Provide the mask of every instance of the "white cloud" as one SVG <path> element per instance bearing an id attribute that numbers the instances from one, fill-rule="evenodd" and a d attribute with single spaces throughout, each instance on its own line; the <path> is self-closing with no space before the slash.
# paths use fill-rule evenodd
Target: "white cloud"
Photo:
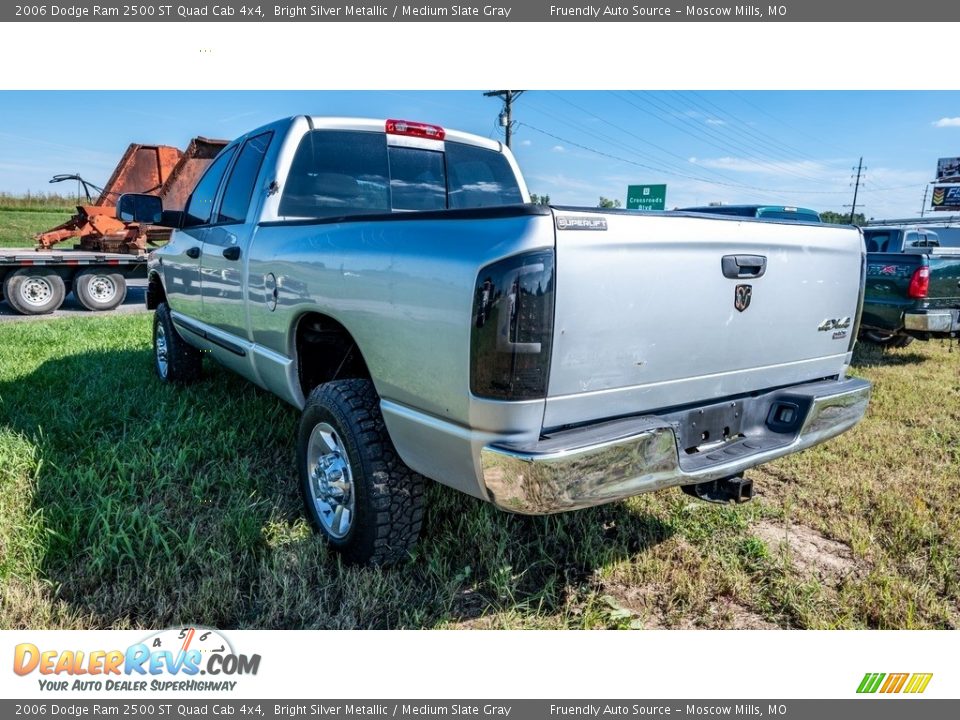
<path id="1" fill-rule="evenodd" d="M 554 145 L 552 149 L 553 152 L 562 153 L 566 151 L 565 147 L 561 145 Z"/>
<path id="2" fill-rule="evenodd" d="M 758 161 L 746 158 L 728 157 L 706 158 L 700 159 L 690 158 L 690 162 L 712 169 L 740 172 L 773 174 L 778 175 L 799 173 L 810 174 L 821 174 L 827 171 L 823 164 L 812 161 Z"/>
<path id="3" fill-rule="evenodd" d="M 960 127 L 960 117 L 942 117 L 942 118 L 932 123 L 933 126 L 938 128 L 953 127 Z"/>
<path id="4" fill-rule="evenodd" d="M 706 118 L 706 124 L 711 125 L 719 126 L 720 125 L 726 125 L 725 121 L 718 119 L 710 118 Z"/>
<path id="5" fill-rule="evenodd" d="M 527 139 L 525 139 L 520 142 L 521 147 L 522 146 L 530 146 L 532 145 L 532 141 Z"/>
<path id="6" fill-rule="evenodd" d="M 546 186 L 548 190 L 561 191 L 559 190 L 574 191 L 580 191 L 587 192 L 591 197 L 598 188 L 595 183 L 587 182 L 582 180 L 571 178 L 561 173 L 562 174 L 534 174 L 531 179 Z"/>

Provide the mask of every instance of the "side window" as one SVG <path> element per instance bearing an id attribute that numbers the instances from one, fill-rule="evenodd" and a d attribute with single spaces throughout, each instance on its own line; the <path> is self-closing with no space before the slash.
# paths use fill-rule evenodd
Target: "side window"
<path id="1" fill-rule="evenodd" d="M 214 203 L 219 186 L 228 165 L 236 150 L 236 146 L 232 146 L 223 151 L 214 161 L 198 183 L 190 197 L 185 213 L 183 227 L 189 227 L 206 224 L 210 222 Z"/>
<path id="2" fill-rule="evenodd" d="M 446 182 L 443 153 L 435 151 L 398 147 L 390 147 L 389 152 L 391 200 L 392 210 L 441 210 L 447 207 Z"/>
<path id="3" fill-rule="evenodd" d="M 307 133 L 301 141 L 293 159 L 280 201 L 278 213 L 282 216 L 316 218 L 390 212 L 390 193 L 386 138 L 382 133 L 329 130 L 314 130 Z"/>
<path id="4" fill-rule="evenodd" d="M 445 146 L 450 208 L 470 208 L 521 203 L 522 198 L 518 182 L 505 156 L 501 153 L 465 144 L 448 141 Z"/>
<path id="5" fill-rule="evenodd" d="M 240 151 L 226 184 L 217 217 L 217 223 L 241 223 L 245 221 L 257 178 L 266 152 L 272 137 L 272 132 L 267 132 L 247 140 Z"/>

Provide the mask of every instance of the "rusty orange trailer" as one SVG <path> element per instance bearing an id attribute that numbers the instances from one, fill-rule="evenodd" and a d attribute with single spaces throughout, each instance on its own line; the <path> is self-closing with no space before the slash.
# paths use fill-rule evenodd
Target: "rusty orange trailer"
<path id="1" fill-rule="evenodd" d="M 64 223 L 35 236 L 38 250 L 48 250 L 57 244 L 74 237 L 79 239 L 78 249 L 83 251 L 140 254 L 146 253 L 148 243 L 154 244 L 169 238 L 169 230 L 151 228 L 137 224 L 122 222 L 115 217 L 116 202 L 120 195 L 127 193 L 155 194 L 163 198 L 165 210 L 181 210 L 197 180 L 215 156 L 226 145 L 226 141 L 195 137 L 184 153 L 176 147 L 161 145 L 133 144 L 129 146 L 93 205 L 78 205 L 76 214 Z"/>
<path id="2" fill-rule="evenodd" d="M 195 137 L 184 153 L 175 147 L 160 145 L 131 144 L 94 202 L 77 206 L 77 213 L 64 223 L 36 236 L 36 249 L 0 249 L 0 296 L 17 312 L 30 315 L 51 313 L 59 307 L 71 291 L 84 308 L 94 311 L 112 310 L 126 298 L 128 280 L 146 279 L 147 244 L 156 244 L 169 238 L 170 230 L 121 221 L 115 217 L 117 200 L 123 193 L 146 193 L 160 195 L 167 210 L 182 210 L 197 181 L 227 141 Z M 72 247 L 54 248 L 57 244 L 75 237 L 79 242 Z"/>

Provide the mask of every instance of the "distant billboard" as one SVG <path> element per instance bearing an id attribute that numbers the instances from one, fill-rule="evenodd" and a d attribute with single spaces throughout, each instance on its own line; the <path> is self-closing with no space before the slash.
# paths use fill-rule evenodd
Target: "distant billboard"
<path id="1" fill-rule="evenodd" d="M 666 184 L 658 184 L 656 185 L 628 185 L 627 202 L 626 208 L 629 210 L 665 210 Z"/>
<path id="2" fill-rule="evenodd" d="M 951 185 L 936 185 L 933 190 L 931 206 L 933 210 L 944 211 L 960 211 L 960 184 L 955 184 Z"/>
<path id="3" fill-rule="evenodd" d="M 960 157 L 951 157 L 938 159 L 936 181 L 941 182 L 960 182 Z"/>

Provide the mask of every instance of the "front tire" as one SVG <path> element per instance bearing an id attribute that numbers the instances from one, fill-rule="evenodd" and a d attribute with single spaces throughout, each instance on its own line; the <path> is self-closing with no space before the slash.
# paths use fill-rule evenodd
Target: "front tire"
<path id="1" fill-rule="evenodd" d="M 37 268 L 23 268 L 8 275 L 4 283 L 3 293 L 9 305 L 20 314 L 27 315 L 51 314 L 61 306 L 66 294 L 66 288 L 63 278 L 50 268 L 35 267 Z"/>
<path id="2" fill-rule="evenodd" d="M 188 383 L 199 379 L 202 371 L 202 356 L 199 350 L 187 344 L 176 329 L 173 323 L 169 307 L 166 303 L 161 303 L 156 308 L 153 325 L 154 367 L 157 375 L 161 381 L 168 383 Z"/>
<path id="3" fill-rule="evenodd" d="M 109 311 L 120 305 L 126 297 L 127 287 L 124 276 L 120 273 L 91 268 L 77 274 L 73 283 L 74 294 L 82 306 L 89 311 Z"/>
<path id="4" fill-rule="evenodd" d="M 417 540 L 422 523 L 424 499 L 424 479 L 403 464 L 390 440 L 380 410 L 379 399 L 370 380 L 350 379 L 329 382 L 314 389 L 310 394 L 301 418 L 297 443 L 297 461 L 301 492 L 307 514 L 313 526 L 348 563 L 382 566 L 404 561 Z"/>

